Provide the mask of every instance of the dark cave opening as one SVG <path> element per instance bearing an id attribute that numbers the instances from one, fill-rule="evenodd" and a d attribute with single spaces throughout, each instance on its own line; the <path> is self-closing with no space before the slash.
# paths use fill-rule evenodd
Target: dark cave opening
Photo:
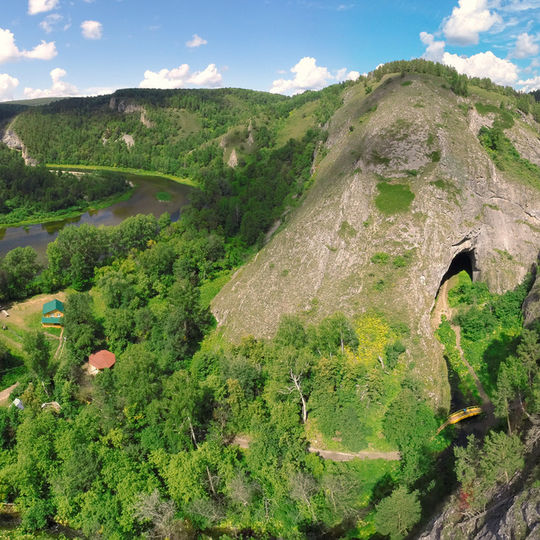
<path id="1" fill-rule="evenodd" d="M 472 280 L 474 280 L 474 272 L 475 266 L 474 255 L 474 251 L 470 250 L 459 252 L 452 260 L 448 269 L 442 278 L 438 289 L 437 294 L 444 283 L 451 277 L 464 270 L 468 273 Z"/>

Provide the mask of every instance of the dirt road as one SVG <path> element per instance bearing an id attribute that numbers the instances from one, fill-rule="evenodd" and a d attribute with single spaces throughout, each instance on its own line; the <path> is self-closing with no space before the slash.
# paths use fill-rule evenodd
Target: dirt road
<path id="1" fill-rule="evenodd" d="M 354 459 L 382 459 L 391 461 L 400 460 L 401 457 L 399 452 L 362 451 L 353 453 L 354 452 L 345 452 L 326 450 L 310 446 L 308 449 L 309 452 L 317 454 L 324 459 L 340 462 L 346 461 L 350 461 Z M 247 436 L 236 436 L 231 443 L 245 449 L 249 448 L 251 442 L 251 438 Z"/>

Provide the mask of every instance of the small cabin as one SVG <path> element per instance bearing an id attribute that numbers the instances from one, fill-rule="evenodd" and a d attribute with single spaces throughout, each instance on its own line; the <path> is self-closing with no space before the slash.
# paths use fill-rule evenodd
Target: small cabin
<path id="1" fill-rule="evenodd" d="M 59 328 L 63 327 L 64 305 L 60 300 L 55 299 L 51 301 L 44 304 L 42 312 L 43 313 L 41 322 L 43 327 L 55 327 Z"/>
<path id="2" fill-rule="evenodd" d="M 88 365 L 88 370 L 90 375 L 95 375 L 100 372 L 104 369 L 109 369 L 115 364 L 116 360 L 115 356 L 112 352 L 105 350 L 101 350 L 97 352 L 90 355 Z"/>

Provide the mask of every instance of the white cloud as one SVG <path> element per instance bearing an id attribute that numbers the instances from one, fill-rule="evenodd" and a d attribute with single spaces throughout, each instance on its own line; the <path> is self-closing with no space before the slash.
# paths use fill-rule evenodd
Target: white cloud
<path id="1" fill-rule="evenodd" d="M 279 79 L 274 81 L 270 90 L 271 93 L 299 93 L 309 89 L 320 89 L 329 84 L 333 79 L 331 74 L 326 67 L 317 66 L 315 57 L 303 57 L 297 64 L 289 70 L 295 75 L 293 79 Z"/>
<path id="2" fill-rule="evenodd" d="M 91 20 L 87 20 L 82 22 L 80 26 L 82 31 L 82 34 L 85 39 L 96 40 L 101 39 L 102 35 L 103 27 L 101 22 Z"/>
<path id="3" fill-rule="evenodd" d="M 194 73 L 190 78 L 188 82 L 197 86 L 219 86 L 222 81 L 222 76 L 219 72 L 215 64 L 209 64 L 203 71 Z"/>
<path id="4" fill-rule="evenodd" d="M 55 28 L 57 24 L 61 22 L 64 18 L 59 14 L 55 13 L 46 16 L 44 20 L 40 22 L 40 27 L 47 33 L 51 33 Z"/>
<path id="5" fill-rule="evenodd" d="M 347 72 L 347 68 L 342 68 L 336 71 L 334 75 L 329 71 L 327 67 L 317 66 L 316 59 L 312 57 L 303 57 L 297 64 L 290 69 L 290 72 L 294 74 L 294 78 L 290 79 L 281 78 L 273 81 L 270 93 L 295 94 L 308 90 L 317 90 L 334 82 L 340 82 L 346 80 L 357 80 L 361 74 L 356 71 L 351 71 Z"/>
<path id="6" fill-rule="evenodd" d="M 433 61 L 437 62 L 441 62 L 444 53 L 445 43 L 444 41 L 436 41 L 433 35 L 429 33 L 425 32 L 420 32 L 420 39 L 427 47 L 422 57 L 424 59 Z"/>
<path id="7" fill-rule="evenodd" d="M 189 64 L 183 64 L 178 67 L 170 70 L 164 68 L 157 72 L 149 70 L 144 71 L 144 79 L 140 82 L 139 87 L 144 88 L 153 88 L 170 89 L 181 88 L 191 86 L 198 86 L 213 87 L 220 86 L 222 81 L 222 75 L 217 68 L 215 64 L 210 64 L 202 71 L 191 72 Z"/>
<path id="8" fill-rule="evenodd" d="M 52 59 L 58 54 L 55 46 L 55 42 L 48 42 L 42 41 L 41 43 L 30 50 L 20 50 L 15 43 L 14 35 L 10 30 L 0 28 L 0 63 L 12 61 L 22 58 L 48 60 Z"/>
<path id="9" fill-rule="evenodd" d="M 51 88 L 47 89 L 42 89 L 24 88 L 24 94 L 26 98 L 31 99 L 45 97 L 62 97 L 79 95 L 79 91 L 76 86 L 61 80 L 66 76 L 67 72 L 61 68 L 56 68 L 50 71 L 50 75 L 52 82 Z"/>
<path id="10" fill-rule="evenodd" d="M 536 77 L 525 80 L 520 80 L 517 84 L 521 86 L 521 90 L 525 92 L 529 92 L 540 89 L 540 76 L 536 76 Z"/>
<path id="11" fill-rule="evenodd" d="M 36 46 L 32 50 L 28 51 L 23 51 L 22 56 L 26 58 L 32 59 L 49 60 L 53 58 L 57 55 L 56 47 L 55 46 L 55 42 L 46 42 L 42 40 L 41 44 Z"/>
<path id="12" fill-rule="evenodd" d="M 57 7 L 59 0 L 29 0 L 28 5 L 28 14 L 33 15 L 40 13 L 49 11 Z"/>
<path id="13" fill-rule="evenodd" d="M 194 33 L 192 39 L 186 42 L 186 46 L 190 48 L 194 48 L 199 47 L 208 43 L 205 39 Z"/>
<path id="14" fill-rule="evenodd" d="M 13 93 L 16 88 L 19 84 L 19 80 L 5 73 L 0 73 L 0 100 L 8 100 L 13 99 Z"/>
<path id="15" fill-rule="evenodd" d="M 529 10 L 534 9 L 540 9 L 540 0 L 511 0 L 497 7 L 503 11 L 516 12 L 520 12 Z"/>
<path id="16" fill-rule="evenodd" d="M 511 53 L 511 56 L 518 58 L 524 58 L 537 55 L 540 49 L 539 45 L 535 42 L 534 37 L 525 32 L 520 34 L 517 39 L 515 47 Z"/>
<path id="17" fill-rule="evenodd" d="M 518 79 L 518 67 L 508 60 L 497 57 L 491 51 L 487 51 L 473 55 L 469 57 L 452 54 L 445 52 L 442 59 L 444 64 L 454 67 L 458 72 L 472 77 L 489 78 L 497 84 L 506 85 L 514 84 Z"/>
<path id="18" fill-rule="evenodd" d="M 461 45 L 466 45 L 477 44 L 479 40 L 479 33 L 488 30 L 497 23 L 502 23 L 502 18 L 496 13 L 488 10 L 487 0 L 459 0 L 459 7 L 454 7 L 451 16 L 446 19 L 444 23 L 443 30 L 445 36 L 450 43 Z"/>

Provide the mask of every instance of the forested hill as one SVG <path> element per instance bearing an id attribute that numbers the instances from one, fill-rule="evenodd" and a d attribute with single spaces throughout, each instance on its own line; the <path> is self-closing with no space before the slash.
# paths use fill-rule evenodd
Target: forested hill
<path id="1" fill-rule="evenodd" d="M 255 143 L 259 148 L 271 146 L 290 113 L 308 103 L 315 103 L 302 118 L 306 127 L 313 127 L 323 119 L 325 96 L 339 93 L 335 89 L 321 93 L 310 92 L 292 99 L 268 93 L 237 89 L 197 90 L 156 90 L 128 89 L 118 91 L 111 96 L 67 99 L 27 111 L 18 117 L 14 129 L 28 148 L 30 155 L 39 161 L 72 164 L 112 165 L 155 170 L 180 176 L 194 174 L 194 170 L 207 162 L 210 154 L 219 148 L 230 151 L 224 141 L 217 139 L 226 134 L 237 143 L 236 154 L 249 153 Z"/>

